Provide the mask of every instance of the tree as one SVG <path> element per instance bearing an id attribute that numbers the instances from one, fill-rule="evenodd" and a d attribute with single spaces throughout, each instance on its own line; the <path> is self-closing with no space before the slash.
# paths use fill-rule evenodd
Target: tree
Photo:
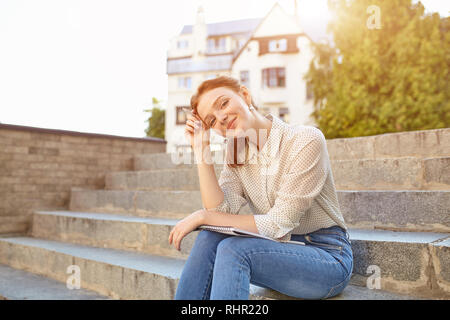
<path id="1" fill-rule="evenodd" d="M 328 2 L 336 17 L 327 26 L 333 37 L 333 42 L 319 43 L 314 45 L 315 57 L 305 78 L 308 83 L 313 89 L 315 106 L 313 116 L 319 127 L 327 138 L 362 136 L 401 131 L 421 130 L 450 127 L 449 73 L 450 59 L 450 36 L 448 32 L 449 18 L 442 18 L 437 14 L 425 15 L 423 6 L 420 2 L 413 4 L 408 0 L 337 0 Z M 366 9 L 373 4 L 379 8 L 381 25 L 379 29 L 368 27 L 368 20 L 371 16 Z"/>
<path id="2" fill-rule="evenodd" d="M 153 97 L 152 100 L 152 109 L 147 109 L 143 112 L 149 112 L 150 116 L 148 120 L 145 121 L 149 123 L 149 127 L 145 130 L 146 136 L 151 137 L 155 137 L 165 139 L 165 110 L 159 107 L 161 102 L 157 98 Z"/>

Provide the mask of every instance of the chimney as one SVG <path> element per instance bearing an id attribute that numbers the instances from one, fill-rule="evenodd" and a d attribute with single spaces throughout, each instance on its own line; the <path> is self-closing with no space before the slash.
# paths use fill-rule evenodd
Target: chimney
<path id="1" fill-rule="evenodd" d="M 298 7 L 298 0 L 294 0 L 294 12 L 293 16 L 296 22 L 299 23 L 299 22 L 300 18 L 299 20 Z"/>
<path id="2" fill-rule="evenodd" d="M 193 60 L 202 59 L 202 58 L 206 52 L 207 32 L 207 27 L 205 22 L 205 18 L 204 11 L 203 7 L 200 5 L 197 10 L 196 21 L 193 27 L 194 49 Z"/>
<path id="3" fill-rule="evenodd" d="M 200 5 L 197 10 L 196 21 L 196 25 L 200 25 L 205 24 L 205 19 L 203 6 Z"/>

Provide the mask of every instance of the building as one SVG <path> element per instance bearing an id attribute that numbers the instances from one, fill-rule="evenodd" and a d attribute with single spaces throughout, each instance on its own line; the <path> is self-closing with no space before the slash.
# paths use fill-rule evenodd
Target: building
<path id="1" fill-rule="evenodd" d="M 310 115 L 313 110 L 313 100 L 307 89 L 304 78 L 313 55 L 311 45 L 312 40 L 303 30 L 296 16 L 287 13 L 276 3 L 263 19 L 249 19 L 209 24 L 205 23 L 204 13 L 201 7 L 197 11 L 196 23 L 192 26 L 184 26 L 180 34 L 171 40 L 167 58 L 168 92 L 165 133 L 167 142 L 167 152 L 175 152 L 181 148 L 189 147 L 189 143 L 184 136 L 186 116 L 182 107 L 189 107 L 191 96 L 202 81 L 221 75 L 228 75 L 240 80 L 251 92 L 256 105 L 263 114 L 270 112 L 278 116 L 288 123 L 296 124 L 315 125 Z M 214 132 L 211 132 L 211 150 L 217 150 L 224 139 Z"/>

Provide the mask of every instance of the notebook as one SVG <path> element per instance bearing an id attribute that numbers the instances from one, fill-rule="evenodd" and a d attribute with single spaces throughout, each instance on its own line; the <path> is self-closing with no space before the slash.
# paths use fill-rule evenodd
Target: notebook
<path id="1" fill-rule="evenodd" d="M 277 242 L 284 243 L 289 243 L 294 244 L 305 245 L 305 243 L 304 242 L 296 241 L 288 240 L 290 241 L 282 240 L 276 240 L 266 236 L 259 234 L 254 233 L 244 230 L 232 227 L 210 226 L 212 225 L 202 225 L 197 228 L 197 230 L 206 230 L 230 235 L 246 237 L 254 237 L 261 238 Z"/>

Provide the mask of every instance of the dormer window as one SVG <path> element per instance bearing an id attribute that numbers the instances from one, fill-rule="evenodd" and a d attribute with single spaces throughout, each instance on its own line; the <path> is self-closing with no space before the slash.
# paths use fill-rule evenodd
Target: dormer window
<path id="1" fill-rule="evenodd" d="M 298 53 L 299 49 L 296 42 L 299 35 L 294 34 L 292 35 L 272 36 L 256 38 L 259 43 L 259 50 L 258 55 L 260 56 L 266 54 L 274 54 L 272 53 L 287 54 Z"/>
<path id="2" fill-rule="evenodd" d="M 287 50 L 287 39 L 278 39 L 276 40 L 270 40 L 269 43 L 269 52 L 283 52 Z"/>

